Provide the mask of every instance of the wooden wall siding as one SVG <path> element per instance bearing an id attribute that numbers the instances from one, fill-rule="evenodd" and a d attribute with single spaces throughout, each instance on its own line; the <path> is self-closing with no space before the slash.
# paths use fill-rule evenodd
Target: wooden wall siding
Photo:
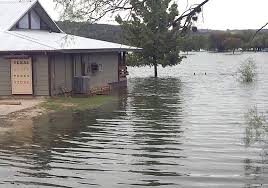
<path id="1" fill-rule="evenodd" d="M 74 76 L 82 76 L 81 73 L 82 73 L 81 60 L 81 55 L 74 55 L 74 60 L 73 58 L 74 64 Z"/>
<path id="2" fill-rule="evenodd" d="M 71 55 L 65 54 L 61 54 L 59 55 L 55 55 L 51 57 L 51 93 L 52 95 L 56 95 L 61 94 L 62 90 L 60 89 L 63 88 L 63 87 L 70 91 L 72 90 L 73 77 L 72 66 L 72 59 Z"/>
<path id="3" fill-rule="evenodd" d="M 81 76 L 81 59 L 77 54 L 73 57 L 69 54 L 59 54 L 55 55 L 50 55 L 50 71 L 48 68 L 48 56 L 44 55 L 37 55 L 33 57 L 33 73 L 34 95 L 39 96 L 50 96 L 49 87 L 49 71 L 51 75 L 51 94 L 56 95 L 61 93 L 61 86 L 71 91 L 73 87 L 73 75 Z M 100 87 L 108 85 L 110 83 L 114 83 L 118 82 L 118 53 L 97 53 L 95 54 L 89 54 L 85 56 L 87 56 L 85 69 L 90 70 L 89 66 L 93 63 L 102 64 L 103 68 L 101 72 L 94 73 L 88 72 L 87 75 L 90 76 L 91 80 L 90 82 L 91 88 L 96 87 Z M 0 57 L 0 96 L 7 96 L 11 95 L 10 63 L 10 60 Z"/>
<path id="4" fill-rule="evenodd" d="M 12 91 L 11 87 L 10 66 L 10 61 L 9 59 L 5 59 L 2 57 L 0 57 L 0 96 L 7 96 L 11 95 Z"/>
<path id="5" fill-rule="evenodd" d="M 49 96 L 49 89 L 48 64 L 48 56 L 44 55 L 33 56 L 33 81 L 34 91 L 34 95 L 39 96 Z"/>
<path id="6" fill-rule="evenodd" d="M 66 54 L 65 56 L 64 54 L 65 68 L 65 86 L 70 92 L 73 88 L 73 63 L 72 56 L 70 54 Z"/>
<path id="7" fill-rule="evenodd" d="M 110 83 L 118 82 L 118 53 L 96 53 L 94 54 L 84 54 L 82 58 L 82 59 L 85 63 L 85 68 L 87 77 L 88 76 L 90 76 L 90 88 L 106 86 Z M 104 70 L 100 71 L 96 72 L 97 73 L 87 72 L 87 71 L 92 69 L 90 67 L 92 63 L 101 64 L 102 64 Z M 81 60 L 79 60 L 79 56 L 75 58 L 75 64 L 74 66 L 76 69 L 75 73 L 77 77 L 81 75 Z"/>
<path id="8" fill-rule="evenodd" d="M 92 56 L 93 60 L 94 61 L 98 64 L 102 64 L 103 66 L 103 70 L 102 72 L 98 72 L 94 74 L 91 74 L 91 87 L 102 86 L 108 85 L 110 83 L 118 82 L 118 54 L 116 53 L 106 53 L 102 54 L 97 54 Z"/>

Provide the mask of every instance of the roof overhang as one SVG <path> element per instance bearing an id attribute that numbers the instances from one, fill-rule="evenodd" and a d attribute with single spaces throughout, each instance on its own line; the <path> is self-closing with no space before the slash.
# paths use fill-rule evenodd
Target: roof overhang
<path id="1" fill-rule="evenodd" d="M 25 50 L 21 51 L 0 51 L 0 54 L 9 54 L 13 55 L 22 54 L 39 54 L 56 53 L 72 54 L 81 53 L 111 53 L 128 52 L 140 52 L 143 50 L 140 48 L 136 49 L 78 49 L 72 50 L 74 49 L 66 50 L 43 50 L 45 51 L 39 50 L 33 50 L 29 51 Z"/>
<path id="2" fill-rule="evenodd" d="M 59 52 L 64 53 L 98 53 L 103 52 L 107 53 L 112 52 L 138 52 L 143 50 L 141 48 L 133 49 L 123 49 L 117 48 L 119 49 L 77 49 L 63 50 L 59 50 Z"/>

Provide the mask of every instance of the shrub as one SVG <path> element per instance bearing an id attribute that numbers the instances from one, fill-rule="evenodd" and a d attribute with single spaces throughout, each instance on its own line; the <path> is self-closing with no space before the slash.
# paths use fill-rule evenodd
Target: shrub
<path id="1" fill-rule="evenodd" d="M 247 59 L 243 62 L 242 63 L 239 68 L 238 71 L 239 76 L 241 81 L 243 82 L 247 82 L 248 83 L 254 81 L 255 77 L 256 79 L 257 73 L 257 67 L 255 62 L 254 59 L 250 58 Z"/>

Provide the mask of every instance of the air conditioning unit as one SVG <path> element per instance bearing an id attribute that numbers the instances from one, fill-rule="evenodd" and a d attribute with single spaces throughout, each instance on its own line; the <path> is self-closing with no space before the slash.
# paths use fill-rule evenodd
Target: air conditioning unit
<path id="1" fill-rule="evenodd" d="M 81 76 L 77 77 L 74 77 L 74 90 L 75 94 L 89 94 L 90 90 L 90 77 L 88 76 Z"/>

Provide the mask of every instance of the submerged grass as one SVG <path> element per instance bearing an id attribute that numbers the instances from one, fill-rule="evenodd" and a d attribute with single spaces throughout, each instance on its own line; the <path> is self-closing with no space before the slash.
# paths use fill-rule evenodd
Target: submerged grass
<path id="1" fill-rule="evenodd" d="M 89 98 L 83 97 L 73 97 L 67 98 L 63 97 L 59 97 L 47 99 L 44 103 L 41 104 L 41 107 L 49 111 L 58 111 L 77 110 L 84 110 L 97 108 L 113 100 L 114 98 L 111 96 L 95 96 L 91 97 L 87 97 Z"/>

